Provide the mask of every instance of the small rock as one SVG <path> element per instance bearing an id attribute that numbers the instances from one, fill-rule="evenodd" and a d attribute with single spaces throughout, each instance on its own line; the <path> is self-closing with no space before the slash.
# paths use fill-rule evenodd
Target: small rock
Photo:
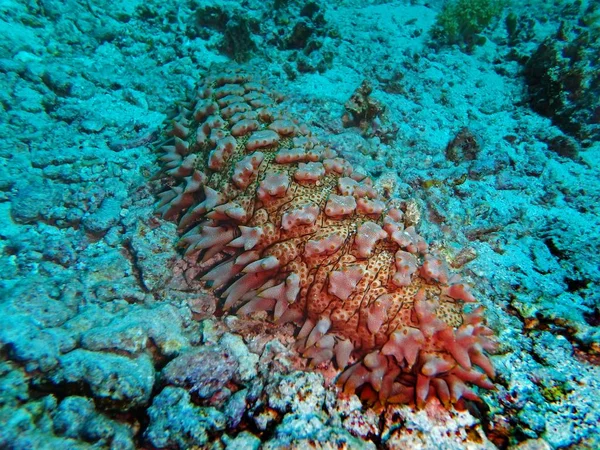
<path id="1" fill-rule="evenodd" d="M 149 402 L 154 382 L 155 371 L 150 358 L 145 355 L 132 359 L 123 356 L 106 353 L 94 352 L 77 349 L 60 357 L 60 365 L 51 378 L 55 384 L 69 383 L 86 385 L 90 390 L 93 397 L 99 402 L 105 404 L 107 408 L 115 408 L 121 410 L 126 410 L 136 407 L 145 405 Z"/>
<path id="2" fill-rule="evenodd" d="M 231 353 L 238 363 L 239 365 L 236 375 L 236 381 L 241 383 L 250 381 L 257 376 L 257 366 L 259 357 L 249 351 L 243 340 L 240 336 L 227 333 L 220 338 L 219 344 L 227 349 Z"/>
<path id="3" fill-rule="evenodd" d="M 229 439 L 224 436 L 222 440 L 226 443 L 226 450 L 258 450 L 261 444 L 261 440 L 256 436 L 247 431 L 241 431 L 234 439 Z"/>
<path id="4" fill-rule="evenodd" d="M 81 122 L 80 126 L 83 131 L 96 133 L 100 131 L 105 127 L 105 123 L 100 120 L 96 119 L 86 119 Z"/>
<path id="5" fill-rule="evenodd" d="M 241 420 L 247 406 L 246 397 L 248 393 L 248 389 L 243 389 L 231 395 L 224 408 L 224 413 L 227 417 L 227 423 L 229 428 L 234 428 L 238 426 Z"/>
<path id="6" fill-rule="evenodd" d="M 201 446 L 205 448 L 209 441 L 209 433 L 225 429 L 226 419 L 222 413 L 211 407 L 198 407 L 191 403 L 190 395 L 184 388 L 166 387 L 159 395 L 154 398 L 152 406 L 147 410 L 150 422 L 144 436 L 148 442 L 156 448 L 163 448 L 168 447 L 181 449 Z"/>
<path id="7" fill-rule="evenodd" d="M 121 203 L 120 201 L 114 198 L 107 197 L 102 202 L 102 203 L 98 209 L 92 213 L 84 217 L 82 222 L 85 228 L 89 231 L 95 233 L 101 233 L 106 231 L 113 226 L 117 224 L 120 219 Z"/>
<path id="8" fill-rule="evenodd" d="M 186 388 L 195 393 L 201 398 L 208 399 L 218 392 L 231 380 L 238 368 L 238 363 L 234 356 L 225 350 L 215 346 L 206 346 L 179 356 L 169 363 L 162 371 L 162 377 L 167 384 Z"/>
<path id="9" fill-rule="evenodd" d="M 41 217 L 46 216 L 51 207 L 57 202 L 57 195 L 53 184 L 41 178 L 35 177 L 31 177 L 18 180 L 16 188 L 16 194 L 12 201 L 11 213 L 14 220 L 20 223 L 31 223 Z"/>

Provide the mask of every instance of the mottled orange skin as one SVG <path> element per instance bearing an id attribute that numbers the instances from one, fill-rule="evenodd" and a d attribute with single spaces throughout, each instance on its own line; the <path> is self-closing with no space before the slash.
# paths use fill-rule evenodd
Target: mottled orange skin
<path id="1" fill-rule="evenodd" d="M 317 364 L 332 359 L 342 369 L 355 360 L 340 378 L 350 393 L 366 385 L 383 402 L 415 402 L 420 405 L 436 395 L 445 405 L 463 398 L 477 398 L 464 384 L 472 382 L 486 388 L 492 387 L 486 375 L 470 364 L 480 362 L 489 377 L 494 375 L 485 352 L 495 348 L 480 312 L 465 316 L 462 300 L 471 301 L 470 294 L 448 296 L 466 289 L 451 288 L 444 262 L 427 253 L 427 246 L 414 232 L 406 233 L 400 219 L 403 212 L 390 206 L 380 207 L 388 202 L 372 186 L 371 180 L 353 171 L 352 167 L 318 142 L 304 126 L 292 121 L 279 106 L 278 98 L 238 69 L 217 68 L 199 85 L 195 97 L 174 121 L 171 130 L 176 145 L 164 147 L 163 158 L 171 187 L 161 194 L 160 213 L 166 218 L 179 221 L 187 256 L 208 259 L 218 254 L 225 255 L 204 279 L 224 289 L 225 309 L 239 309 L 243 314 L 262 310 L 273 311 L 276 321 L 304 324 L 298 336 L 300 352 Z M 405 286 L 391 280 L 396 272 L 396 251 L 411 251 L 420 266 L 413 269 Z M 376 235 L 359 240 L 356 233 L 364 223 Z M 247 162 L 254 158 L 256 170 Z M 235 149 L 224 143 L 235 142 Z"/>

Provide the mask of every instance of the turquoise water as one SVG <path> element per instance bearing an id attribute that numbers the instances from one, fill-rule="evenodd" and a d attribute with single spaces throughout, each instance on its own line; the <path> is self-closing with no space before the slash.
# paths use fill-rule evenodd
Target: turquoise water
<path id="1" fill-rule="evenodd" d="M 598 178 L 600 148 L 600 7 L 596 1 L 338 1 L 328 2 L 229 0 L 112 3 L 96 1 L 0 2 L 0 251 L 0 448 L 434 448 L 599 448 L 600 344 Z M 469 285 L 475 302 L 465 306 L 467 312 L 479 306 L 498 347 L 489 346 L 493 389 L 467 383 L 473 391 L 447 406 L 437 380 L 426 401 L 419 401 L 415 386 L 431 348 L 399 362 L 403 374 L 393 380 L 409 390 L 404 402 L 380 405 L 374 365 L 367 368 L 369 381 L 352 395 L 339 386 L 340 360 L 326 352 L 329 335 L 336 345 L 351 334 L 348 330 L 301 331 L 305 316 L 284 325 L 273 322 L 290 307 L 275 300 L 294 292 L 294 276 L 276 299 L 255 301 L 240 312 L 226 307 L 227 288 L 244 275 L 234 274 L 219 290 L 212 270 L 217 263 L 204 251 L 184 255 L 181 220 L 188 207 L 161 210 L 161 192 L 176 192 L 180 178 L 169 173 L 162 146 L 173 144 L 173 120 L 194 131 L 197 125 L 182 122 L 186 108 L 197 107 L 198 84 L 228 64 L 253 74 L 257 86 L 265 86 L 300 135 L 309 135 L 347 162 L 348 174 L 372 177 L 374 195 L 402 211 L 404 227 L 412 225 L 429 248 L 401 261 L 421 267 L 429 253 Z M 331 269 L 326 278 L 345 282 L 325 292 L 346 300 L 359 283 L 356 272 Z M 388 317 L 370 306 L 367 330 L 383 330 Z M 450 286 L 459 282 L 419 270 L 407 276 Z M 237 251 L 232 236 L 215 256 L 223 262 Z M 439 363 L 439 379 L 449 382 L 453 371 Z M 348 364 L 363 364 L 356 341 Z M 286 183 L 282 177 L 272 179 L 272 197 Z M 233 161 L 221 183 L 237 179 Z M 193 206 L 210 197 L 205 193 L 193 193 Z M 223 228 L 203 243 L 226 239 Z M 424 328 L 427 314 L 407 319 Z M 187 224 L 214 227 L 197 216 Z M 452 291 L 457 304 L 471 297 Z M 282 278 L 278 275 L 264 286 L 273 289 Z M 249 287 L 239 297 L 249 301 L 254 287 Z M 207 150 L 194 167 L 206 167 Z M 192 145 L 197 137 L 179 131 Z M 306 344 L 318 338 L 321 351 Z M 302 220 L 312 221 L 310 208 Z"/>

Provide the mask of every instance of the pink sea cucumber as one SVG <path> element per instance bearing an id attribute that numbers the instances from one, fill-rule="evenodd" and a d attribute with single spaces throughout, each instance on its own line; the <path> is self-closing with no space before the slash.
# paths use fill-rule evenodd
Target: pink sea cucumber
<path id="1" fill-rule="evenodd" d="M 318 142 L 306 126 L 294 121 L 279 105 L 279 99 L 243 70 L 229 66 L 214 68 L 200 83 L 191 100 L 169 127 L 173 143 L 162 148 L 166 188 L 160 195 L 158 212 L 165 218 L 177 221 L 182 237 L 180 243 L 188 258 L 218 259 L 202 278 L 224 298 L 222 308 L 243 315 L 267 310 L 278 323 L 293 322 L 301 326 L 297 336 L 299 351 L 315 365 L 330 361 L 342 371 L 339 381 L 347 391 L 381 403 L 414 403 L 421 406 L 435 396 L 445 405 L 477 397 L 469 385 L 491 389 L 494 370 L 488 355 L 496 346 L 480 308 L 466 314 L 463 303 L 476 301 L 466 284 L 450 273 L 444 260 L 429 251 L 428 246 L 413 226 L 405 226 L 402 211 L 389 203 L 374 188 L 371 179 L 353 170 L 349 163 Z"/>

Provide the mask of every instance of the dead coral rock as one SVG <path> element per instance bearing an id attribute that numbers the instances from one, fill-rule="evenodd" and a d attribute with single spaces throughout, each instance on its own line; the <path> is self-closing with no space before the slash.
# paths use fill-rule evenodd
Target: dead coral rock
<path id="1" fill-rule="evenodd" d="M 370 436 L 375 436 L 379 435 L 379 425 L 381 418 L 372 408 L 367 408 L 363 409 L 356 409 L 346 414 L 346 417 L 343 422 L 343 427 L 354 435 L 366 439 Z"/>
<path id="2" fill-rule="evenodd" d="M 388 123 L 386 116 L 386 108 L 378 101 L 370 96 L 373 89 L 371 83 L 365 79 L 345 104 L 346 111 L 342 117 L 342 123 L 345 128 L 352 127 L 358 127 L 364 136 L 373 137 L 380 137 L 383 142 L 388 142 L 394 138 L 398 130 L 396 125 Z"/>
<path id="3" fill-rule="evenodd" d="M 482 148 L 483 143 L 481 137 L 466 127 L 461 129 L 458 133 L 446 147 L 446 158 L 451 161 L 458 163 L 465 161 L 475 160 Z"/>
<path id="4" fill-rule="evenodd" d="M 315 28 L 309 20 L 303 18 L 298 21 L 294 26 L 291 32 L 287 38 L 287 47 L 291 49 L 301 49 L 305 47 L 312 34 L 315 32 Z"/>
<path id="5" fill-rule="evenodd" d="M 199 295 L 188 299 L 187 302 L 189 308 L 192 313 L 192 317 L 196 320 L 202 320 L 213 316 L 216 310 L 216 302 L 215 298 L 211 295 L 205 294 L 200 293 Z"/>
<path id="6" fill-rule="evenodd" d="M 134 359 L 112 354 L 77 349 L 71 352 L 61 356 L 59 360 L 60 365 L 51 376 L 51 381 L 61 388 L 69 390 L 73 388 L 79 391 L 85 392 L 90 391 L 92 397 L 106 408 L 125 411 L 135 407 L 148 405 L 154 383 L 155 371 L 149 356 L 141 355 Z"/>
<path id="7" fill-rule="evenodd" d="M 270 27 L 271 33 L 267 32 L 270 38 L 271 43 L 281 49 L 294 51 L 287 60 L 295 61 L 298 72 L 302 73 L 323 72 L 330 68 L 333 58 L 335 45 L 328 44 L 339 39 L 339 35 L 326 20 L 324 8 L 326 3 L 308 2 L 289 2 L 284 6 L 280 5 L 281 9 L 273 19 L 274 25 Z M 291 78 L 296 76 L 292 67 L 288 66 L 286 70 Z"/>
<path id="8" fill-rule="evenodd" d="M 496 446 L 488 440 L 477 420 L 469 413 L 465 411 L 446 411 L 438 402 L 434 401 L 429 403 L 425 409 L 416 412 L 404 406 L 396 406 L 388 408 L 385 413 L 382 436 L 387 448 L 396 449 L 415 448 L 450 449 L 457 450 L 468 448 L 483 450 L 497 450 Z"/>
<path id="9" fill-rule="evenodd" d="M 140 353 L 151 347 L 155 347 L 159 355 L 172 356 L 178 353 L 184 348 L 189 346 L 189 341 L 184 335 L 183 330 L 189 317 L 185 317 L 184 312 L 169 304 L 165 304 L 150 308 L 139 306 L 132 306 L 117 314 L 107 326 L 95 326 L 82 334 L 80 338 L 82 347 L 95 351 L 105 350 L 132 353 L 130 354 Z"/>
<path id="10" fill-rule="evenodd" d="M 360 126 L 362 123 L 370 121 L 383 112 L 383 107 L 375 100 L 370 97 L 373 89 L 371 84 L 368 80 L 364 80 L 351 97 L 345 104 L 346 112 L 342 118 L 343 123 L 345 127 L 356 126 Z"/>
<path id="11" fill-rule="evenodd" d="M 251 53 L 255 51 L 257 47 L 252 38 L 252 29 L 257 25 L 242 14 L 229 19 L 225 26 L 224 35 L 223 39 L 219 46 L 222 51 L 236 61 L 246 61 L 251 57 Z"/>
<path id="12" fill-rule="evenodd" d="M 598 55 L 600 51 L 600 36 L 597 25 L 600 14 L 600 7 L 597 2 L 589 2 L 589 7 L 582 6 L 582 2 L 568 3 L 562 12 L 560 26 L 555 35 L 549 37 L 541 43 L 525 64 L 524 74 L 528 89 L 531 107 L 537 112 L 549 118 L 566 133 L 580 140 L 583 146 L 587 147 L 600 138 L 600 74 L 598 70 Z"/>
<path id="13" fill-rule="evenodd" d="M 140 281 L 147 290 L 155 292 L 166 287 L 173 280 L 173 273 L 170 269 L 177 255 L 175 250 L 170 242 L 172 230 L 168 227 L 158 227 L 154 220 L 151 220 L 147 223 L 140 221 L 134 225 L 135 231 L 131 234 L 131 238 L 128 242 L 128 249 L 134 266 L 139 272 Z"/>
<path id="14" fill-rule="evenodd" d="M 548 442 L 541 438 L 537 439 L 529 439 L 518 444 L 512 448 L 515 450 L 551 450 L 552 448 Z"/>
<path id="15" fill-rule="evenodd" d="M 251 383 L 257 375 L 258 356 L 250 352 L 241 337 L 226 332 L 221 337 L 218 343 L 204 346 L 182 354 L 167 364 L 161 373 L 163 381 L 167 384 L 185 388 L 196 395 L 201 399 L 210 399 L 218 403 L 228 398 L 231 393 L 230 388 L 235 390 L 237 387 Z"/>
<path id="16" fill-rule="evenodd" d="M 241 6 L 235 1 L 205 0 L 200 3 L 189 27 L 188 33 L 196 34 L 210 42 L 214 42 L 219 51 L 240 62 L 246 61 L 254 54 L 268 54 L 273 48 L 286 52 L 287 61 L 295 61 L 298 71 L 323 71 L 330 66 L 333 53 L 331 50 L 322 51 L 332 39 L 339 37 L 326 20 L 322 5 L 312 2 L 276 2 L 273 6 L 269 4 L 257 5 L 253 7 Z"/>
<path id="17" fill-rule="evenodd" d="M 222 441 L 226 444 L 226 448 L 231 449 L 258 450 L 261 448 L 262 444 L 260 438 L 254 435 L 248 431 L 242 431 L 233 438 L 231 438 L 226 435 L 222 436 Z"/>
<path id="18" fill-rule="evenodd" d="M 238 363 L 238 369 L 234 375 L 234 382 L 241 384 L 250 382 L 257 376 L 258 370 L 258 366 L 259 356 L 251 352 L 250 352 L 244 341 L 240 336 L 228 333 L 226 333 L 220 338 L 219 345 L 226 349 L 226 351 L 234 357 Z"/>
<path id="19" fill-rule="evenodd" d="M 576 140 L 568 136 L 559 135 L 551 138 L 547 140 L 548 149 L 553 152 L 560 156 L 569 158 L 575 160 L 579 160 L 579 152 L 580 146 Z"/>
<path id="20" fill-rule="evenodd" d="M 191 29 L 206 39 L 210 39 L 216 32 L 220 33 L 220 38 L 217 44 L 219 50 L 233 59 L 240 62 L 248 60 L 257 48 L 255 41 L 255 35 L 259 33 L 260 17 L 255 14 L 248 14 L 248 11 L 242 8 L 235 2 L 229 2 L 223 3 L 212 0 L 202 2 L 196 11 Z"/>
<path id="21" fill-rule="evenodd" d="M 50 210 L 54 205 L 59 204 L 60 189 L 57 183 L 35 176 L 24 176 L 16 181 L 15 186 L 15 192 L 11 200 L 11 216 L 15 222 L 27 224 L 50 216 Z M 39 189 L 32 189 L 31 186 L 38 186 Z"/>
<path id="22" fill-rule="evenodd" d="M 227 418 L 227 423 L 230 428 L 234 428 L 238 426 L 241 421 L 243 416 L 246 411 L 247 405 L 247 397 L 249 392 L 246 388 L 236 392 L 229 398 L 224 407 L 223 411 Z"/>
<path id="23" fill-rule="evenodd" d="M 265 388 L 265 393 L 267 397 L 269 406 L 279 412 L 285 413 L 289 411 L 300 414 L 306 414 L 321 410 L 325 401 L 325 393 L 323 376 L 317 373 L 303 372 L 296 371 L 287 375 L 275 374 Z"/>
<path id="24" fill-rule="evenodd" d="M 144 438 L 155 448 L 208 448 L 211 437 L 217 432 L 225 429 L 227 420 L 225 415 L 213 407 L 200 407 L 193 404 L 190 395 L 184 388 L 167 387 L 154 398 L 152 406 L 148 409 L 149 423 L 148 427 L 144 434 Z"/>
<path id="25" fill-rule="evenodd" d="M 282 421 L 275 429 L 275 437 L 264 444 L 262 448 L 266 450 L 293 449 L 356 449 L 375 450 L 376 446 L 370 441 L 365 441 L 359 438 L 353 436 L 343 428 L 331 426 L 327 423 L 328 419 L 325 414 L 312 413 L 305 415 L 289 414 L 285 415 Z"/>
<path id="26" fill-rule="evenodd" d="M 127 449 L 134 449 L 132 429 L 97 412 L 93 401 L 89 398 L 74 396 L 64 398 L 53 413 L 53 428 L 55 433 L 66 438 L 77 439 L 91 443 L 98 447 L 109 447 Z"/>
<path id="27" fill-rule="evenodd" d="M 208 399 L 223 389 L 232 379 L 239 365 L 234 357 L 225 350 L 215 346 L 208 346 L 182 354 L 169 363 L 162 371 L 162 378 L 167 384 L 185 388 L 196 394 L 202 399 Z"/>

